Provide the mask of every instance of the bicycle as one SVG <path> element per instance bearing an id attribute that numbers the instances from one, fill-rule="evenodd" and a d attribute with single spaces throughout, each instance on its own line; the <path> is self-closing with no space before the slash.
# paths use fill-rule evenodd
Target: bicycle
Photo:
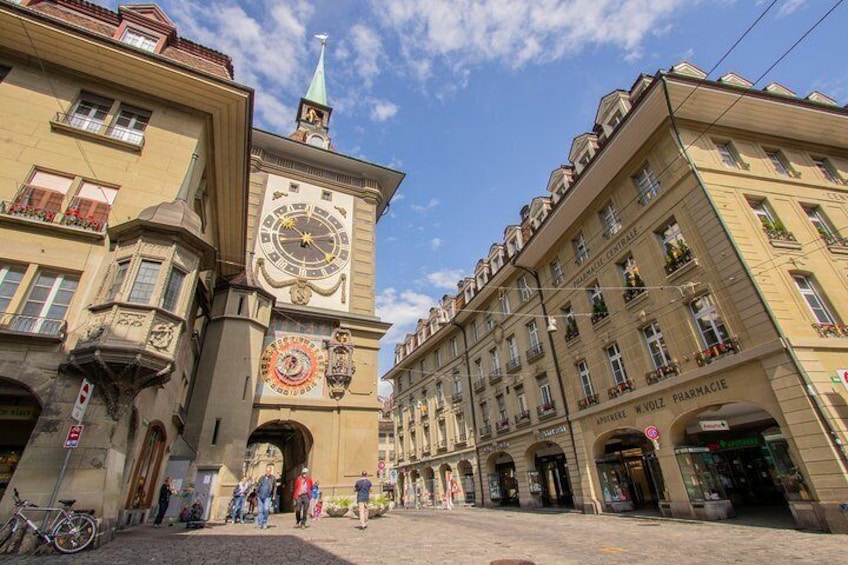
<path id="1" fill-rule="evenodd" d="M 81 551 L 91 544 L 97 533 L 97 523 L 90 514 L 71 510 L 75 500 L 58 500 L 64 507 L 44 507 L 20 498 L 18 491 L 13 489 L 16 508 L 15 512 L 0 529 L 0 548 L 5 548 L 6 544 L 19 532 L 23 533 L 28 528 L 45 542 L 51 544 L 59 552 L 69 554 Z M 25 508 L 31 512 L 43 512 L 45 519 L 53 512 L 57 513 L 46 531 L 41 529 L 25 512 Z"/>

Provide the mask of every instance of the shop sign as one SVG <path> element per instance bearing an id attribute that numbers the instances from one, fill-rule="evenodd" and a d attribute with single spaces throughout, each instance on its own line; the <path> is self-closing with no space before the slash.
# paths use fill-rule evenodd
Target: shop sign
<path id="1" fill-rule="evenodd" d="M 671 404 L 677 404 L 695 400 L 703 396 L 707 396 L 730 388 L 725 378 L 719 378 L 689 388 L 670 395 Z M 657 396 L 634 405 L 632 408 L 637 415 L 643 415 L 667 408 L 666 396 Z M 628 410 L 623 408 L 614 412 L 596 417 L 597 426 L 628 418 Z"/>
<path id="2" fill-rule="evenodd" d="M 538 434 L 539 438 L 544 439 L 552 437 L 558 435 L 567 431 L 567 427 L 564 423 L 555 427 L 539 431 Z"/>
<path id="3" fill-rule="evenodd" d="M 35 419 L 38 412 L 38 407 L 33 406 L 0 405 L 0 420 L 31 420 Z"/>
<path id="4" fill-rule="evenodd" d="M 848 369 L 843 368 L 841 369 L 837 369 L 837 378 L 839 380 L 848 392 Z"/>
<path id="5" fill-rule="evenodd" d="M 760 436 L 753 436 L 755 437 L 741 438 L 729 440 L 720 440 L 716 442 L 709 443 L 707 446 L 710 451 L 717 451 L 723 449 L 727 449 L 751 447 L 756 447 L 762 444 Z"/>
<path id="6" fill-rule="evenodd" d="M 498 442 L 484 446 L 479 450 L 483 453 L 488 453 L 492 452 L 496 450 L 504 450 L 509 448 L 509 443 L 505 441 L 500 441 L 502 442 Z"/>
<path id="7" fill-rule="evenodd" d="M 724 420 L 704 420 L 699 422 L 699 426 L 702 431 L 726 431 L 730 429 L 728 422 Z"/>
<path id="8" fill-rule="evenodd" d="M 601 267 L 608 262 L 614 259 L 618 253 L 628 245 L 639 234 L 639 227 L 633 227 L 631 230 L 623 234 L 616 243 L 609 248 L 605 253 L 597 259 L 587 268 L 573 281 L 572 286 L 581 286 L 585 281 L 594 276 Z"/>

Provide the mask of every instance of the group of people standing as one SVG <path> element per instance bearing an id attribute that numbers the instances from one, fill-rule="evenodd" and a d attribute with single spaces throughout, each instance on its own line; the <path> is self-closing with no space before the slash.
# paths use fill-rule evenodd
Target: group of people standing
<path id="1" fill-rule="evenodd" d="M 282 499 L 285 488 L 282 475 L 278 480 L 274 475 L 274 465 L 268 465 L 263 476 L 253 485 L 247 477 L 243 477 L 233 491 L 234 502 L 232 506 L 231 517 L 233 523 L 243 522 L 244 516 L 244 505 L 247 500 L 250 507 L 248 512 L 252 513 L 254 504 L 256 505 L 256 519 L 257 527 L 261 529 L 267 529 L 268 518 L 274 507 L 279 513 L 282 509 Z M 313 481 L 309 474 L 309 469 L 304 467 L 294 483 L 293 494 L 297 528 L 309 528 L 308 520 L 310 516 L 317 519 L 322 511 L 321 493 L 318 481 Z"/>

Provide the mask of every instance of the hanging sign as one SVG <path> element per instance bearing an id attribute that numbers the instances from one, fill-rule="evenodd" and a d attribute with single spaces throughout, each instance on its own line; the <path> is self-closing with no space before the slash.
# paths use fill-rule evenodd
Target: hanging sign
<path id="1" fill-rule="evenodd" d="M 730 428 L 728 422 L 725 420 L 703 420 L 699 422 L 699 426 L 702 431 L 728 431 Z"/>

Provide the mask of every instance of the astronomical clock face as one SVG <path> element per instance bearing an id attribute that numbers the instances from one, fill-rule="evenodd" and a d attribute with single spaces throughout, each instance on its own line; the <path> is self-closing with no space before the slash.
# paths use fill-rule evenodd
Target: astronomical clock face
<path id="1" fill-rule="evenodd" d="M 266 347 L 262 355 L 260 367 L 263 379 L 266 385 L 277 393 L 288 396 L 295 396 L 305 394 L 316 387 L 325 369 L 325 360 L 322 351 L 310 340 L 306 338 L 289 336 L 276 339 Z"/>
<path id="2" fill-rule="evenodd" d="M 341 221 L 330 211 L 316 204 L 296 203 L 281 205 L 271 211 L 263 217 L 259 233 L 261 247 L 268 261 L 284 272 L 294 277 L 310 280 L 327 278 L 339 272 L 348 263 L 350 256 L 350 239 Z"/>

